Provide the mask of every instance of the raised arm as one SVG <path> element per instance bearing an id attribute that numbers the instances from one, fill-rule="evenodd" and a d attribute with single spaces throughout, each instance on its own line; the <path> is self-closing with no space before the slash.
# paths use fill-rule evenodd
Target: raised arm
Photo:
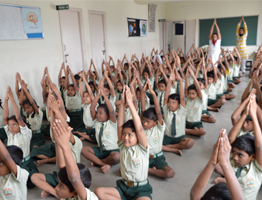
<path id="1" fill-rule="evenodd" d="M 212 36 L 215 23 L 216 19 L 214 19 L 214 21 L 211 27 L 209 35 L 209 40 L 212 40 Z"/>
<path id="2" fill-rule="evenodd" d="M 7 90 L 4 101 L 4 107 L 3 112 L 4 124 L 5 126 L 8 125 L 9 111 L 8 102 L 9 98 L 8 94 L 9 90 L 10 87 L 8 85 Z"/>
<path id="3" fill-rule="evenodd" d="M 114 97 L 115 97 L 114 89 L 111 81 L 108 76 L 108 71 L 106 70 L 105 69 L 104 76 L 109 86 L 110 90 L 110 94 Z"/>
<path id="4" fill-rule="evenodd" d="M 133 119 L 133 120 L 135 127 L 137 137 L 138 141 L 143 147 L 147 149 L 148 145 L 147 144 L 147 139 L 145 134 L 143 128 L 140 118 L 137 112 L 133 103 L 133 100 L 132 95 L 129 88 L 127 86 L 126 89 L 126 101 L 129 108 L 131 112 Z"/>
<path id="5" fill-rule="evenodd" d="M 215 24 L 217 32 L 218 38 L 219 39 L 221 39 L 221 35 L 220 30 L 217 24 L 216 19 L 215 18 Z"/>
<path id="6" fill-rule="evenodd" d="M 195 86 L 196 86 L 197 93 L 199 98 L 202 100 L 202 93 L 198 82 L 195 76 L 194 75 L 193 71 L 191 70 L 193 69 L 189 69 L 189 72 L 192 77 L 193 77 Z"/>
<path id="7" fill-rule="evenodd" d="M 69 66 L 67 66 L 67 70 L 71 77 L 74 87 L 75 91 L 78 92 L 79 92 L 79 86 L 78 88 L 77 83 L 74 77 L 74 75 L 73 75 L 71 70 Z"/>
<path id="8" fill-rule="evenodd" d="M 255 152 L 256 156 L 255 157 L 257 161 L 261 168 L 262 166 L 262 138 L 260 126 L 257 117 L 257 106 L 258 106 L 255 99 L 255 95 L 252 95 L 250 101 L 250 106 L 249 115 L 251 116 L 252 120 L 254 133 L 255 143 Z"/>
<path id="9" fill-rule="evenodd" d="M 168 80 L 167 85 L 164 98 L 164 102 L 163 106 L 164 106 L 168 103 L 168 99 L 170 92 L 172 82 L 175 80 L 175 75 L 173 70 L 171 70 L 171 75 L 170 73 L 169 82 Z"/>
<path id="10" fill-rule="evenodd" d="M 122 139 L 122 131 L 123 131 L 122 127 L 125 122 L 125 106 L 126 102 L 125 91 L 127 86 L 125 86 L 124 85 L 122 94 L 121 98 L 121 102 L 118 114 L 117 128 L 118 136 L 118 141 L 119 143 Z"/>
<path id="11" fill-rule="evenodd" d="M 179 87 L 180 95 L 179 93 L 180 99 L 180 104 L 185 108 L 186 108 L 186 104 L 184 92 L 183 84 L 181 76 L 179 74 L 175 68 L 175 70 L 177 79 L 179 82 Z"/>
<path id="12" fill-rule="evenodd" d="M 116 118 L 114 110 L 112 105 L 104 91 L 104 89 L 101 89 L 101 94 L 104 98 L 106 104 L 109 111 L 109 116 L 110 120 L 114 123 L 116 123 Z"/>
<path id="13" fill-rule="evenodd" d="M 100 89 L 99 89 L 97 94 L 91 104 L 90 109 L 92 120 L 95 120 L 96 118 L 96 109 L 95 111 L 96 106 L 101 94 Z"/>
<path id="14" fill-rule="evenodd" d="M 92 102 L 94 100 L 94 96 L 92 91 L 88 83 L 87 82 L 87 81 L 84 74 L 82 74 L 82 78 L 85 84 L 89 95 L 91 99 Z M 81 83 L 80 85 L 82 85 Z"/>
<path id="15" fill-rule="evenodd" d="M 60 86 L 61 84 L 61 80 L 62 72 L 64 68 L 64 62 L 62 62 L 61 68 L 60 68 L 58 76 L 58 82 Z"/>

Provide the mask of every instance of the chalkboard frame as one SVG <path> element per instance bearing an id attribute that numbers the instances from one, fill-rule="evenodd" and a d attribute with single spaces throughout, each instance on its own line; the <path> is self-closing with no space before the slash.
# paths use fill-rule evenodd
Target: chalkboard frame
<path id="1" fill-rule="evenodd" d="M 240 20 L 242 16 L 237 17 L 217 18 L 217 23 L 220 29 L 222 39 L 221 44 L 221 46 L 235 46 L 236 38 L 236 31 L 237 25 Z M 248 29 L 247 46 L 256 46 L 257 44 L 257 35 L 259 15 L 254 15 L 250 16 L 244 16 Z M 213 23 L 214 19 L 199 19 L 199 46 L 202 46 L 208 44 L 208 41 L 210 29 Z M 234 24 L 231 26 L 229 26 L 229 23 Z M 227 38 L 226 35 L 231 35 Z M 241 27 L 243 27 L 243 23 L 242 22 Z M 216 32 L 216 30 L 214 27 L 214 32 Z M 225 30 L 225 28 L 227 28 L 230 30 Z"/>

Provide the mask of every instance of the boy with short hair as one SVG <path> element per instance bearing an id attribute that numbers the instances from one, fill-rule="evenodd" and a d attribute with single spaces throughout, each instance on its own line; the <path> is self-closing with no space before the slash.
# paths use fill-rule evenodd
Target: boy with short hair
<path id="1" fill-rule="evenodd" d="M 22 200 L 27 199 L 27 182 L 29 174 L 26 170 L 21 168 L 20 166 L 22 162 L 23 158 L 23 151 L 18 147 L 13 145 L 6 147 L 4 145 L 0 139 L 0 189 L 1 187 L 0 198 L 2 200 L 10 200 L 8 199 L 16 200 L 20 199 Z"/>

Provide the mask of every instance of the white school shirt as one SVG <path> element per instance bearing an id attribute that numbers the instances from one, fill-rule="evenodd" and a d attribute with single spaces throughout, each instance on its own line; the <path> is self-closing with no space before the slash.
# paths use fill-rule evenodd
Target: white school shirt
<path id="1" fill-rule="evenodd" d="M 24 169 L 23 170 L 20 166 L 16 165 L 17 167 L 17 176 L 16 176 L 12 173 L 2 176 L 0 176 L 0 199 L 3 200 L 27 200 L 27 182 L 29 173 Z"/>
<path id="2" fill-rule="evenodd" d="M 149 146 L 148 144 L 147 149 L 144 147 L 139 143 L 131 147 L 125 147 L 125 146 L 121 140 L 118 144 L 120 151 L 120 163 L 121 175 L 123 179 L 127 181 L 140 182 L 147 180 L 148 176 L 149 156 Z"/>
<path id="3" fill-rule="evenodd" d="M 207 110 L 208 100 L 208 92 L 206 88 L 205 88 L 201 90 L 203 103 L 203 110 Z"/>
<path id="4" fill-rule="evenodd" d="M 197 96 L 194 100 L 190 100 L 190 99 L 188 96 L 186 99 L 186 104 L 187 112 L 186 121 L 191 122 L 199 122 L 201 121 L 201 117 L 203 108 L 203 101 L 198 97 Z"/>
<path id="5" fill-rule="evenodd" d="M 216 90 L 217 92 L 216 86 L 214 81 L 213 83 L 209 84 L 208 87 L 208 98 L 211 99 L 216 99 L 216 93 L 217 95 Z"/>
<path id="6" fill-rule="evenodd" d="M 81 99 L 80 92 L 75 91 L 75 96 L 70 97 L 69 95 L 68 97 L 68 90 L 66 90 L 65 92 L 64 90 L 64 94 L 65 104 L 67 105 L 65 105 L 69 111 L 70 110 L 81 109 Z"/>
<path id="7" fill-rule="evenodd" d="M 229 71 L 228 80 L 233 80 L 234 71 L 234 67 L 231 63 L 229 66 Z"/>
<path id="8" fill-rule="evenodd" d="M 254 136 L 254 131 L 248 132 L 244 131 L 243 128 L 241 128 L 238 133 L 236 137 L 239 137 L 246 134 L 249 134 Z"/>
<path id="9" fill-rule="evenodd" d="M 99 200 L 97 196 L 87 188 L 85 188 L 86 190 L 87 195 L 87 199 L 85 200 Z M 66 200 L 81 200 L 79 196 L 76 198 L 69 198 Z"/>
<path id="10" fill-rule="evenodd" d="M 172 133 L 172 125 L 174 114 L 175 112 L 176 116 L 176 134 L 174 138 L 181 137 L 179 136 L 185 135 L 185 127 L 187 110 L 180 104 L 180 107 L 174 112 L 170 111 L 167 104 L 163 107 L 164 117 L 164 121 L 166 125 L 165 131 L 164 134 L 170 137 L 173 137 L 171 131 Z"/>
<path id="11" fill-rule="evenodd" d="M 162 108 L 164 103 L 165 91 L 162 91 L 158 89 L 156 90 L 157 94 L 157 98 L 161 108 Z"/>
<path id="12" fill-rule="evenodd" d="M 116 100 L 116 95 L 113 97 L 111 94 L 110 97 L 107 97 L 109 100 L 112 106 L 114 111 L 116 110 L 115 104 Z M 105 100 L 102 99 L 102 95 L 101 94 L 100 99 L 101 104 L 106 104 Z"/>
<path id="13" fill-rule="evenodd" d="M 19 126 L 20 128 L 20 132 L 13 135 L 9 130 L 8 125 L 4 126 L 5 131 L 7 135 L 8 140 L 7 142 L 7 146 L 14 145 L 20 148 L 23 152 L 23 158 L 26 158 L 30 153 L 30 142 L 32 137 L 32 133 L 31 129 L 29 129 L 25 124 L 25 127 Z"/>
<path id="14" fill-rule="evenodd" d="M 92 118 L 90 109 L 91 105 L 92 104 L 86 105 L 88 104 L 82 104 L 83 112 L 83 121 L 86 127 L 92 127 L 94 126 L 94 122 Z M 98 106 L 98 105 L 97 103 L 96 110 Z"/>
<path id="15" fill-rule="evenodd" d="M 103 149 L 106 150 L 111 150 L 118 149 L 117 140 L 118 142 L 117 127 L 117 123 L 112 122 L 110 119 L 105 122 L 103 122 L 104 126 L 103 128 L 102 141 Z M 95 121 L 95 133 L 96 139 L 98 143 L 99 148 L 101 144 L 99 144 L 99 133 L 102 126 L 102 122 L 98 122 L 96 118 Z"/>
<path id="16" fill-rule="evenodd" d="M 220 78 L 218 76 L 217 81 L 215 84 L 216 86 L 216 94 L 223 94 L 224 88 L 224 77 L 222 74 Z"/>
<path id="17" fill-rule="evenodd" d="M 238 77 L 239 76 L 240 66 L 239 64 L 235 64 L 234 66 L 234 70 L 233 77 Z"/>
<path id="18" fill-rule="evenodd" d="M 227 77 L 228 77 L 226 73 L 226 76 L 222 75 L 224 77 L 223 90 L 223 91 L 227 91 L 228 84 L 227 81 Z"/>
<path id="19" fill-rule="evenodd" d="M 219 60 L 219 56 L 221 51 L 221 39 L 217 39 L 216 45 L 213 45 L 212 40 L 213 39 L 209 40 L 209 50 L 207 59 L 208 57 L 209 59 L 212 55 L 212 59 L 213 63 L 215 63 Z M 217 67 L 217 64 L 216 65 Z"/>
<path id="20" fill-rule="evenodd" d="M 39 108 L 38 111 L 39 109 L 39 113 L 38 115 L 35 111 L 34 113 L 34 117 L 32 118 L 33 113 L 30 114 L 28 118 L 26 118 L 26 122 L 30 124 L 32 132 L 33 131 L 37 131 L 41 129 L 42 122 L 43 118 L 43 113 Z"/>
<path id="21" fill-rule="evenodd" d="M 158 124 L 150 129 L 146 130 L 144 129 L 145 134 L 147 138 L 147 140 L 149 147 L 149 154 L 151 155 L 155 155 L 161 152 L 162 151 L 163 137 L 164 139 L 165 124 L 163 120 L 163 125 L 161 125 L 158 121 Z"/>
<path id="22" fill-rule="evenodd" d="M 238 179 L 240 185 L 242 189 L 244 196 L 246 200 L 255 200 L 257 199 L 257 195 L 261 186 L 262 180 L 262 169 L 260 165 L 258 164 L 257 160 L 255 160 L 244 166 L 244 168 L 241 172 L 240 176 Z M 231 165 L 233 169 L 233 170 L 236 174 L 238 168 L 235 164 L 232 158 L 231 161 Z"/>
<path id="23" fill-rule="evenodd" d="M 4 127 L 4 123 L 3 112 L 3 108 L 0 107 L 0 128 L 3 128 Z"/>

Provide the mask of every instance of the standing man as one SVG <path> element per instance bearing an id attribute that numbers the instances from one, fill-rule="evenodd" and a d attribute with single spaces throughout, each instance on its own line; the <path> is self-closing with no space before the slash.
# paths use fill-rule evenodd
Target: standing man
<path id="1" fill-rule="evenodd" d="M 247 50 L 246 41 L 248 34 L 247 26 L 243 15 L 240 21 L 237 26 L 236 33 L 236 46 L 240 54 L 241 58 L 241 65 L 242 73 L 245 74 L 246 65 L 247 55 L 248 57 Z M 241 27 L 240 29 L 241 21 L 243 21 L 244 27 L 245 28 Z"/>

